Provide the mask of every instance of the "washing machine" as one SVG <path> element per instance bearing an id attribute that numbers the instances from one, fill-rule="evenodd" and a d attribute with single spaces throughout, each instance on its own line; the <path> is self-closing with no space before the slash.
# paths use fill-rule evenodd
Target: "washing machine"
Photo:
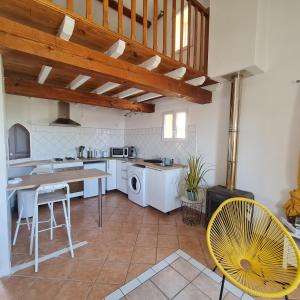
<path id="1" fill-rule="evenodd" d="M 146 171 L 147 171 L 145 167 L 141 165 L 132 165 L 128 167 L 128 199 L 139 205 L 144 207 L 147 206 L 146 197 L 146 190 L 145 186 L 146 178 Z"/>

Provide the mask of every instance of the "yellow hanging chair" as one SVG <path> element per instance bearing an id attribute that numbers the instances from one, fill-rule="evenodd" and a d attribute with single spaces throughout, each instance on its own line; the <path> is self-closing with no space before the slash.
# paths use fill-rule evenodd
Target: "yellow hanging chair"
<path id="1" fill-rule="evenodd" d="M 286 229 L 270 211 L 262 205 L 256 201 L 244 198 L 232 198 L 222 203 L 214 213 L 209 223 L 207 230 L 207 241 L 209 251 L 216 265 L 223 274 L 220 297 L 222 299 L 225 278 L 233 284 L 248 294 L 259 297 L 268 298 L 275 298 L 284 297 L 288 299 L 288 295 L 297 288 L 300 282 L 300 254 L 295 242 Z"/>

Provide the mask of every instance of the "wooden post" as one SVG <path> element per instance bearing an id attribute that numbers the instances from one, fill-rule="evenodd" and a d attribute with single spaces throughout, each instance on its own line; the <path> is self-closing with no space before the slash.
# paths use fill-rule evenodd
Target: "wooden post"
<path id="1" fill-rule="evenodd" d="M 154 4 L 153 9 L 153 50 L 157 51 L 157 25 L 158 9 L 158 0 L 153 0 L 153 6 Z"/>
<path id="2" fill-rule="evenodd" d="M 205 46 L 204 67 L 204 71 L 205 75 L 207 75 L 208 67 L 208 57 L 209 41 L 209 16 L 205 17 Z"/>
<path id="3" fill-rule="evenodd" d="M 74 11 L 74 5 L 73 0 L 67 0 L 67 10 L 68 10 L 72 12 Z"/>
<path id="4" fill-rule="evenodd" d="M 173 0 L 172 11 L 172 52 L 171 56 L 174 60 L 175 58 L 175 47 L 176 31 L 176 0 Z"/>
<path id="5" fill-rule="evenodd" d="M 181 0 L 181 4 L 180 19 L 180 59 L 179 59 L 182 64 L 183 61 L 183 35 L 184 31 L 183 33 L 184 17 L 184 0 Z"/>
<path id="6" fill-rule="evenodd" d="M 108 26 L 109 28 L 109 23 L 108 8 L 109 10 L 108 0 L 103 0 L 103 26 L 107 28 Z"/>
<path id="7" fill-rule="evenodd" d="M 136 40 L 136 0 L 131 0 L 131 40 Z"/>
<path id="8" fill-rule="evenodd" d="M 147 45 L 147 27 L 148 11 L 148 2 L 147 0 L 143 0 L 143 44 L 146 45 Z"/>
<path id="9" fill-rule="evenodd" d="M 199 69 L 201 71 L 203 71 L 204 67 L 204 47 L 205 42 L 204 37 L 205 21 L 205 17 L 203 13 L 204 12 L 201 12 L 200 35 L 200 52 Z"/>
<path id="10" fill-rule="evenodd" d="M 192 1 L 188 0 L 188 28 L 187 33 L 188 37 L 187 46 L 187 65 L 190 66 L 190 60 L 191 44 L 191 2 Z"/>
<path id="11" fill-rule="evenodd" d="M 197 44 L 198 36 L 198 11 L 195 6 L 195 11 L 194 28 L 194 50 L 193 63 L 193 67 L 195 70 L 197 63 L 197 50 L 198 50 L 197 46 L 198 42 Z"/>
<path id="12" fill-rule="evenodd" d="M 89 20 L 93 20 L 93 9 L 92 4 L 93 6 L 93 1 L 91 0 L 86 0 L 86 18 Z"/>
<path id="13" fill-rule="evenodd" d="M 118 0 L 118 32 L 119 34 L 123 34 L 123 0 Z"/>
<path id="14" fill-rule="evenodd" d="M 163 25 L 163 54 L 166 55 L 167 55 L 167 26 L 168 18 L 167 20 L 168 14 L 168 0 L 164 0 L 164 6 Z"/>

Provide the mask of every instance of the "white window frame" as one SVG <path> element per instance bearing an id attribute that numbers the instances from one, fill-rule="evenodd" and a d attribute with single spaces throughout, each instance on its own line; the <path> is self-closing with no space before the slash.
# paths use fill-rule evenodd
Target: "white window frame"
<path id="1" fill-rule="evenodd" d="M 176 32 L 177 34 L 177 29 L 179 33 L 178 38 L 179 36 L 179 49 L 176 50 L 177 40 L 177 35 L 176 33 L 175 36 L 175 52 L 177 55 L 180 51 L 180 25 L 179 28 L 176 26 Z M 188 47 L 188 27 L 187 29 L 187 44 L 184 46 L 183 44 L 183 51 L 186 51 Z M 176 21 L 177 19 L 178 14 L 180 18 L 181 13 L 181 9 L 177 9 L 176 14 Z M 193 46 L 193 38 L 191 38 L 190 44 L 190 48 L 194 47 Z M 193 25 L 193 17 L 194 19 L 192 12 L 191 13 L 191 22 Z M 184 6 L 184 10 L 189 8 L 187 4 Z M 193 28 L 192 27 L 192 32 L 190 34 L 194 33 L 193 32 Z M 188 24 L 188 20 L 187 18 L 187 22 Z M 184 33 L 183 36 L 184 38 Z"/>
<path id="2" fill-rule="evenodd" d="M 187 131 L 188 124 L 187 119 L 188 121 L 188 115 L 187 110 L 182 109 L 178 109 L 180 110 L 168 111 L 164 112 L 162 118 L 162 140 L 165 141 L 171 141 L 182 142 L 186 141 L 187 137 L 187 135 L 188 129 Z M 176 135 L 176 114 L 178 113 L 184 113 L 186 114 L 185 133 L 185 138 L 177 138 Z M 172 114 L 173 116 L 172 134 L 172 138 L 165 138 L 164 135 L 164 127 L 165 115 L 169 115 L 167 114 Z"/>

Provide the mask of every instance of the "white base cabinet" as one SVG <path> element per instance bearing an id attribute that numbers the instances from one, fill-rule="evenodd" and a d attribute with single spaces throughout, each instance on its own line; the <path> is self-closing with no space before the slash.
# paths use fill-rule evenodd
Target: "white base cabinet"
<path id="1" fill-rule="evenodd" d="M 127 185 L 128 180 L 128 176 L 127 169 L 129 165 L 131 165 L 133 164 L 126 161 L 118 160 L 117 161 L 117 189 L 126 194 L 128 194 L 128 188 L 127 190 L 128 184 Z"/>
<path id="2" fill-rule="evenodd" d="M 84 180 L 84 198 L 95 197 L 93 196 L 98 196 L 99 192 L 98 183 L 98 179 L 90 179 L 88 180 Z M 84 165 L 84 169 L 97 169 L 105 172 L 106 171 L 106 167 L 105 162 L 95 162 L 93 163 L 85 163 Z M 102 180 L 102 194 L 105 194 L 106 184 L 106 180 L 104 177 Z"/>
<path id="3" fill-rule="evenodd" d="M 107 177 L 106 180 L 106 190 L 109 191 L 117 189 L 117 161 L 114 159 L 110 160 L 107 160 L 107 173 L 111 174 L 111 176 Z"/>
<path id="4" fill-rule="evenodd" d="M 181 206 L 179 199 L 178 198 L 180 195 L 179 188 L 179 184 L 181 179 L 183 175 L 183 169 L 165 170 L 161 171 L 156 169 L 146 168 L 146 203 L 151 206 L 165 213 L 169 212 Z"/>

